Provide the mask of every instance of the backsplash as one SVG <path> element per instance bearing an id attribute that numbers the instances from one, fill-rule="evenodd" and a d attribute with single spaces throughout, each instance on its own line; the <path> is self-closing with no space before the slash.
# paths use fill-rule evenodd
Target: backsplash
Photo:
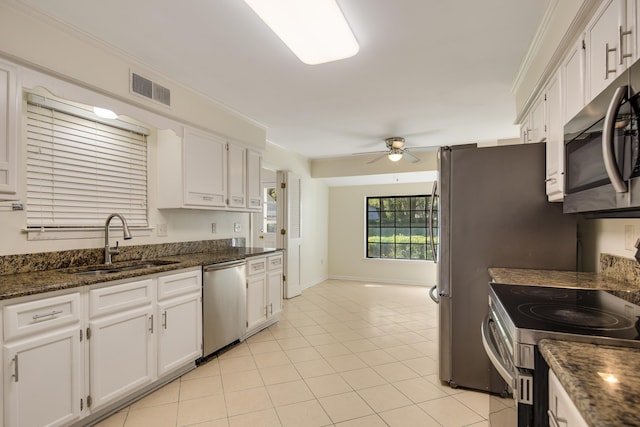
<path id="1" fill-rule="evenodd" d="M 94 248 L 92 249 L 85 249 L 0 256 L 0 275 L 24 273 L 89 265 L 100 264 L 104 262 L 104 248 Z M 113 262 L 152 259 L 177 255 L 207 252 L 217 252 L 232 247 L 240 247 L 245 246 L 245 238 L 209 240 L 144 245 L 132 246 L 121 246 L 119 254 L 113 256 Z"/>
<path id="2" fill-rule="evenodd" d="M 640 263 L 633 259 L 602 253 L 600 256 L 601 275 L 630 283 L 640 289 Z"/>

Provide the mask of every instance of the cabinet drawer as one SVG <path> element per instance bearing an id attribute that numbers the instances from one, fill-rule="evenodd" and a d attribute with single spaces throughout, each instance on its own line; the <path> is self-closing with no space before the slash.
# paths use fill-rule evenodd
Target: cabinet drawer
<path id="1" fill-rule="evenodd" d="M 268 270 L 278 270 L 283 268 L 283 258 L 282 253 L 278 255 L 270 256 L 267 258 Z"/>
<path id="2" fill-rule="evenodd" d="M 5 340 L 40 332 L 77 322 L 80 320 L 80 293 L 73 293 L 71 294 L 41 299 L 33 301 L 7 306 L 4 309 L 4 336 Z"/>
<path id="3" fill-rule="evenodd" d="M 147 279 L 138 281 L 93 289 L 89 293 L 89 317 L 95 317 L 110 313 L 150 304 L 152 300 L 152 289 L 153 279 Z"/>
<path id="4" fill-rule="evenodd" d="M 158 300 L 162 300 L 187 293 L 201 290 L 202 286 L 202 271 L 199 267 L 197 270 L 184 271 L 166 276 L 159 277 L 157 289 L 158 295 Z"/>
<path id="5" fill-rule="evenodd" d="M 260 257 L 258 258 L 253 258 L 247 261 L 247 275 L 260 274 L 266 272 L 266 266 L 267 262 L 266 257 Z"/>

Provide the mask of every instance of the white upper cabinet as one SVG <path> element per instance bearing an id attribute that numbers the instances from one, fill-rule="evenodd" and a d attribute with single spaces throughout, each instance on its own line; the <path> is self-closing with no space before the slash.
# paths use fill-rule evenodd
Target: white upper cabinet
<path id="1" fill-rule="evenodd" d="M 186 129 L 182 139 L 170 130 L 158 130 L 158 208 L 182 208 L 224 210 L 260 210 L 262 205 L 260 182 L 261 154 L 212 134 L 192 129 Z"/>
<path id="2" fill-rule="evenodd" d="M 17 131 L 18 110 L 19 106 L 17 95 L 17 67 L 5 62 L 0 61 L 0 200 L 13 200 L 17 199 L 18 136 Z"/>
<path id="3" fill-rule="evenodd" d="M 262 207 L 261 171 L 262 167 L 262 156 L 259 152 L 251 150 L 247 150 L 247 208 L 251 210 L 261 211 Z"/>
<path id="4" fill-rule="evenodd" d="M 561 82 L 560 73 L 556 73 L 545 92 L 546 98 L 546 120 L 547 128 L 546 151 L 546 181 L 545 179 L 546 192 L 549 201 L 562 201 L 564 194 L 564 142 L 562 102 L 561 93 Z"/>
<path id="5" fill-rule="evenodd" d="M 228 191 L 228 206 L 232 208 L 246 208 L 246 149 L 242 147 L 232 144 L 227 144 Z"/>
<path id="6" fill-rule="evenodd" d="M 526 117 L 526 119 L 521 126 L 521 141 L 524 143 L 530 143 L 545 142 L 547 135 L 546 112 L 546 97 L 545 93 L 542 93 L 535 102 L 531 111 Z"/>
<path id="7" fill-rule="evenodd" d="M 588 101 L 594 98 L 604 89 L 624 70 L 635 60 L 635 35 L 632 30 L 628 29 L 627 16 L 627 0 L 605 0 L 586 28 L 585 40 L 587 51 L 586 59 L 587 63 L 587 87 Z M 629 5 L 629 9 L 635 10 L 635 6 Z"/>
<path id="8" fill-rule="evenodd" d="M 561 66 L 562 92 L 563 116 L 563 123 L 567 123 L 572 118 L 585 106 L 585 72 L 586 46 L 583 35 L 578 40 L 572 47 L 563 60 Z"/>

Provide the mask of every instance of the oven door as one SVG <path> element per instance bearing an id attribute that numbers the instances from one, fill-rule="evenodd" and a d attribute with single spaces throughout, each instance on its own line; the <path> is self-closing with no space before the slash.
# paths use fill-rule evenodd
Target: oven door
<path id="1" fill-rule="evenodd" d="M 513 352 L 509 350 L 512 344 L 504 330 L 487 314 L 481 326 L 482 341 L 485 351 L 493 366 L 508 385 L 506 397 L 491 395 L 490 400 L 489 423 L 491 427 L 526 427 L 533 426 L 533 377 L 530 372 L 515 367 L 513 360 Z"/>

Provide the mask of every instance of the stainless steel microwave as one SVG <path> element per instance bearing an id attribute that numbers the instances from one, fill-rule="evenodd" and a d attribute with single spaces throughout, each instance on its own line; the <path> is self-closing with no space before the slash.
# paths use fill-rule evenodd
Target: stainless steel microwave
<path id="1" fill-rule="evenodd" d="M 638 124 L 640 116 L 640 62 L 635 64 L 615 80 L 574 118 L 565 125 L 564 132 L 565 154 L 565 195 L 563 209 L 565 213 L 581 213 L 591 217 L 640 217 L 640 145 L 638 135 Z"/>

